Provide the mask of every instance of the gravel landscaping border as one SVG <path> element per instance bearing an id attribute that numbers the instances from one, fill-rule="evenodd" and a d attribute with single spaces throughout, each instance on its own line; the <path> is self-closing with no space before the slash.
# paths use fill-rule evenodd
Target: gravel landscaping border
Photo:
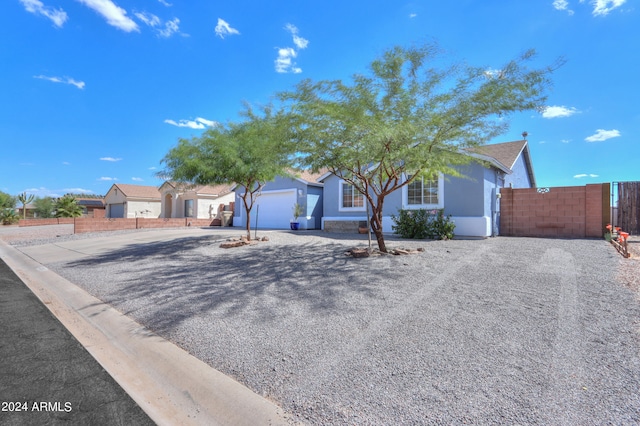
<path id="1" fill-rule="evenodd" d="M 496 237 L 484 240 L 414 241 L 389 238 L 389 247 L 424 248 L 424 252 L 401 256 L 380 256 L 358 259 L 345 256 L 346 250 L 367 245 L 364 236 L 325 234 L 321 232 L 262 232 L 270 241 L 232 249 L 221 249 L 216 231 L 170 242 L 140 244 L 100 256 L 67 263 L 57 262 L 46 266 L 207 363 L 282 406 L 294 422 L 309 424 L 640 424 L 640 306 L 633 292 L 616 277 L 620 256 L 605 240 L 575 240 Z"/>

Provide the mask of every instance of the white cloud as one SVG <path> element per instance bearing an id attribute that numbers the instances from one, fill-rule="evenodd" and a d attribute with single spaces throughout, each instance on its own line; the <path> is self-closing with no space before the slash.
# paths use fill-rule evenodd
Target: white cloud
<path id="1" fill-rule="evenodd" d="M 417 14 L 416 13 L 412 13 L 408 16 L 411 18 L 413 18 L 417 17 Z"/>
<path id="2" fill-rule="evenodd" d="M 621 136 L 621 134 L 617 129 L 610 130 L 598 129 L 595 134 L 584 139 L 588 142 L 598 142 L 607 140 L 612 138 Z"/>
<path id="3" fill-rule="evenodd" d="M 627 1 L 625 0 L 592 0 L 591 3 L 594 7 L 592 14 L 595 16 L 605 16 L 611 12 L 612 10 L 621 6 Z"/>
<path id="4" fill-rule="evenodd" d="M 149 166 L 148 170 L 156 170 L 156 167 L 154 166 L 150 167 Z"/>
<path id="5" fill-rule="evenodd" d="M 571 142 L 571 140 L 567 139 L 562 139 L 561 142 L 567 144 Z"/>
<path id="6" fill-rule="evenodd" d="M 109 177 L 101 177 L 97 180 L 102 181 L 115 181 L 119 180 L 117 178 Z"/>
<path id="7" fill-rule="evenodd" d="M 145 181 L 141 178 L 137 177 L 132 177 L 132 179 L 131 177 L 132 181 L 140 182 Z"/>
<path id="8" fill-rule="evenodd" d="M 100 160 L 103 161 L 113 162 L 117 162 L 122 160 L 122 158 L 106 157 L 101 157 Z"/>
<path id="9" fill-rule="evenodd" d="M 162 37 L 167 38 L 176 33 L 180 33 L 179 29 L 179 25 L 180 21 L 178 18 L 175 18 L 171 20 L 166 22 L 165 23 L 164 29 L 160 30 L 159 31 L 159 35 Z"/>
<path id="10" fill-rule="evenodd" d="M 165 119 L 164 122 L 171 125 L 179 127 L 186 127 L 194 129 L 203 129 L 207 127 L 214 127 L 218 125 L 218 123 L 214 121 L 202 118 L 203 117 L 198 117 L 194 120 L 180 120 L 177 122 L 174 120 L 169 119 Z"/>
<path id="11" fill-rule="evenodd" d="M 584 177 L 595 178 L 600 176 L 596 174 L 595 174 L 579 174 L 572 176 L 577 179 L 586 178 Z"/>
<path id="12" fill-rule="evenodd" d="M 141 21 L 147 25 L 151 27 L 155 27 L 161 24 L 161 21 L 159 17 L 153 14 L 145 12 L 135 12 L 134 15 L 136 17 Z"/>
<path id="13" fill-rule="evenodd" d="M 305 49 L 308 45 L 309 41 L 299 36 L 298 35 L 298 28 L 293 25 L 289 23 L 285 26 L 285 29 L 289 31 L 292 35 L 294 43 L 298 48 L 299 49 Z"/>
<path id="14" fill-rule="evenodd" d="M 580 112 L 576 108 L 572 107 L 558 106 L 546 106 L 542 114 L 543 118 L 552 118 L 567 117 Z"/>
<path id="15" fill-rule="evenodd" d="M 155 29 L 159 36 L 165 38 L 171 37 L 174 33 L 180 33 L 179 26 L 180 20 L 177 18 L 164 22 L 157 16 L 153 14 L 146 12 L 135 12 L 134 16 L 141 21 L 150 27 Z"/>
<path id="16" fill-rule="evenodd" d="M 218 18 L 218 21 L 215 30 L 216 35 L 224 39 L 225 36 L 230 35 L 239 35 L 240 33 L 239 31 L 231 27 L 227 22 L 220 18 Z"/>
<path id="17" fill-rule="evenodd" d="M 51 20 L 56 27 L 61 28 L 68 19 L 66 12 L 62 9 L 54 9 L 53 7 L 45 6 L 41 1 L 37 0 L 20 0 L 20 1 L 28 12 L 42 15 L 46 17 Z"/>
<path id="18" fill-rule="evenodd" d="M 86 189 L 82 188 L 66 188 L 63 190 L 65 193 L 78 194 L 92 194 L 95 193 L 91 190 Z"/>
<path id="19" fill-rule="evenodd" d="M 275 68 L 276 72 L 281 73 L 287 73 L 291 72 L 296 73 L 300 73 L 303 71 L 298 67 L 296 67 L 292 59 L 297 56 L 297 52 L 292 48 L 288 47 L 289 48 L 278 48 L 278 56 L 275 61 Z"/>
<path id="20" fill-rule="evenodd" d="M 62 164 L 68 166 L 66 165 L 71 165 L 71 163 L 66 161 L 63 161 Z"/>
<path id="21" fill-rule="evenodd" d="M 569 15 L 573 15 L 574 11 L 570 9 L 569 8 L 569 4 L 567 0 L 555 0 L 553 3 L 553 7 L 557 10 L 561 11 L 566 10 Z"/>
<path id="22" fill-rule="evenodd" d="M 38 75 L 33 78 L 41 79 L 49 81 L 56 83 L 62 83 L 72 85 L 80 89 L 84 89 L 85 85 L 85 82 L 76 80 L 72 78 L 66 77 L 47 76 L 43 75 Z"/>
<path id="23" fill-rule="evenodd" d="M 274 62 L 276 72 L 281 73 L 301 73 L 302 69 L 292 60 L 298 56 L 298 51 L 304 49 L 308 46 L 309 42 L 308 40 L 303 38 L 298 35 L 298 28 L 289 23 L 283 28 L 292 34 L 293 42 L 297 49 L 292 47 L 278 48 L 278 56 Z"/>
<path id="24" fill-rule="evenodd" d="M 164 0 L 158 0 L 161 4 L 167 7 L 171 7 L 173 5 Z"/>
<path id="25" fill-rule="evenodd" d="M 108 24 L 120 29 L 126 32 L 139 31 L 139 27 L 132 19 L 127 16 L 127 12 L 118 6 L 111 0 L 76 0 L 95 11 L 106 19 Z"/>

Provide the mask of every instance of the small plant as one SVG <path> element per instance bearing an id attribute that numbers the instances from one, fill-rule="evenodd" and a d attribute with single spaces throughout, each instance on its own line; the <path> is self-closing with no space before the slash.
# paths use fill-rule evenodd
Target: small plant
<path id="1" fill-rule="evenodd" d="M 295 203 L 293 207 L 293 212 L 294 222 L 297 222 L 298 218 L 306 213 L 305 212 L 304 206 L 298 203 Z"/>
<path id="2" fill-rule="evenodd" d="M 18 222 L 20 220 L 20 216 L 12 209 L 4 208 L 6 209 L 0 209 L 0 223 L 2 223 L 2 225 L 11 225 Z"/>
<path id="3" fill-rule="evenodd" d="M 452 239 L 454 235 L 455 224 L 451 221 L 450 216 L 444 216 L 443 210 L 432 210 L 419 209 L 415 210 L 399 210 L 399 216 L 392 215 L 393 224 L 392 229 L 403 238 L 422 239 L 428 238 L 437 239 Z"/>

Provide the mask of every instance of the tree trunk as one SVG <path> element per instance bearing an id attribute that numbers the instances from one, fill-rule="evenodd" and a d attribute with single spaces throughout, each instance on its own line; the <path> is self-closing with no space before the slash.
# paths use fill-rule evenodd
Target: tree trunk
<path id="1" fill-rule="evenodd" d="M 252 200 L 252 197 L 249 192 L 250 191 L 246 190 L 244 196 L 242 197 L 244 206 L 245 207 L 246 217 L 246 225 L 247 241 L 251 241 L 250 228 L 250 217 L 251 211 L 253 204 L 252 202 L 250 206 L 247 201 L 247 196 L 249 196 Z"/>
<path id="2" fill-rule="evenodd" d="M 380 252 L 387 253 L 386 245 L 384 239 L 382 221 L 382 211 L 384 198 L 378 196 L 376 205 L 372 204 L 372 200 L 368 200 L 370 203 L 372 211 L 372 218 L 371 227 L 375 234 L 378 246 Z"/>

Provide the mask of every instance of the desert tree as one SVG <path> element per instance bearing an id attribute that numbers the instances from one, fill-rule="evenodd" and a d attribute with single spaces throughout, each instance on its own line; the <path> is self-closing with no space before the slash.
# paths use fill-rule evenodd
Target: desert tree
<path id="1" fill-rule="evenodd" d="M 485 144 L 508 129 L 507 118 L 514 113 L 543 108 L 545 101 L 545 93 L 555 66 L 532 69 L 527 66 L 535 56 L 535 52 L 528 51 L 497 69 L 442 62 L 440 50 L 435 44 L 409 47 L 392 47 L 372 62 L 367 75 L 355 74 L 347 84 L 340 80 L 320 81 L 303 80 L 291 91 L 280 93 L 279 98 L 288 111 L 290 139 L 298 148 L 301 162 L 312 170 L 327 169 L 363 195 L 371 210 L 371 227 L 376 237 L 379 250 L 386 253 L 382 222 L 385 197 L 418 178 L 431 179 L 440 173 L 460 177 L 459 166 L 472 160 L 464 150 Z"/>
<path id="2" fill-rule="evenodd" d="M 246 104 L 242 114 L 242 121 L 218 125 L 205 131 L 201 136 L 190 139 L 180 139 L 177 145 L 169 151 L 161 161 L 164 165 L 163 171 L 157 173 L 159 177 L 182 183 L 203 185 L 212 184 L 229 184 L 234 183 L 242 187 L 240 195 L 246 214 L 246 229 L 247 239 L 251 239 L 250 230 L 251 212 L 264 186 L 276 177 L 289 175 L 292 164 L 293 154 L 291 146 L 285 137 L 286 133 L 281 126 L 281 113 L 276 111 L 270 106 L 262 108 L 261 112 L 257 112 Z"/>

